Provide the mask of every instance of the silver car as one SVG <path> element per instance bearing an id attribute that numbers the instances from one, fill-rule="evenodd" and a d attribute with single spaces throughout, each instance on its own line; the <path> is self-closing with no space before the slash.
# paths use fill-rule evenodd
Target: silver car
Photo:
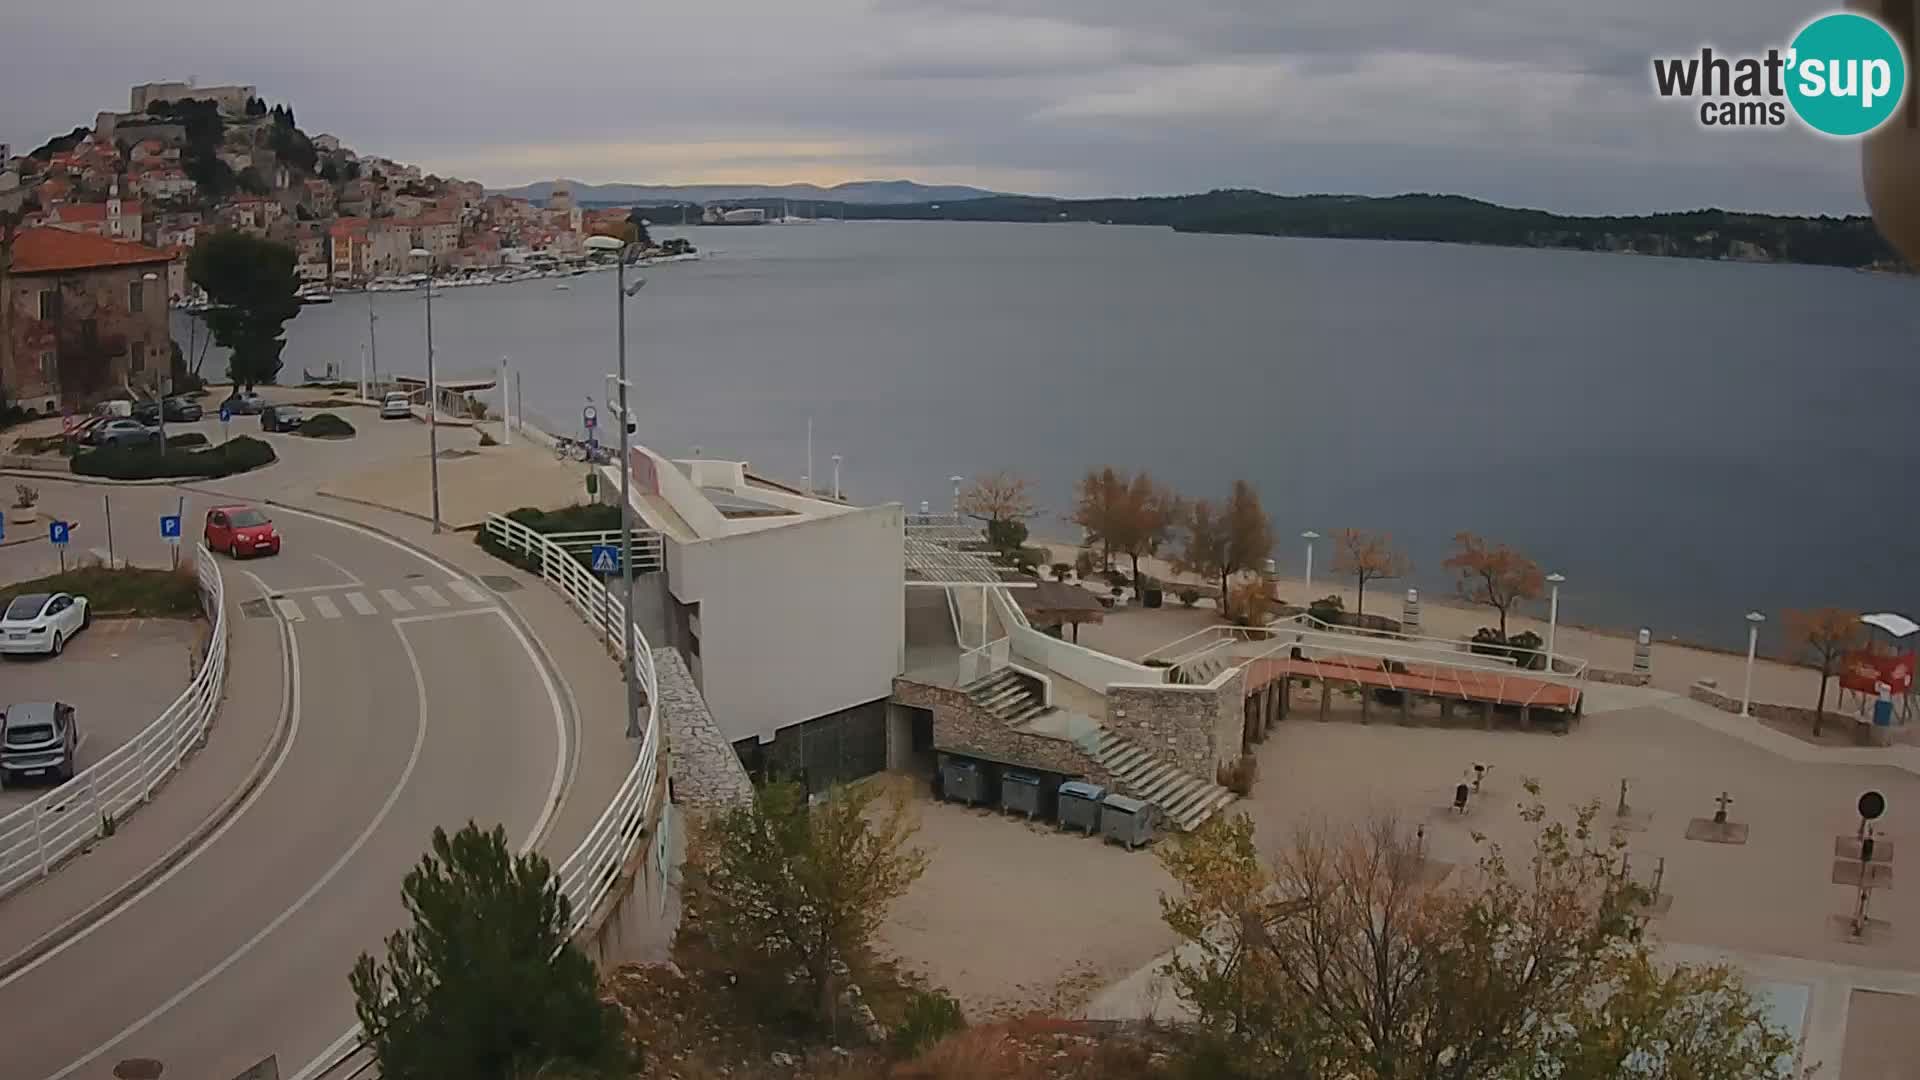
<path id="1" fill-rule="evenodd" d="M 379 414 L 381 419 L 406 419 L 412 416 L 409 398 L 404 392 L 391 392 L 386 395 L 382 403 Z"/>
<path id="2" fill-rule="evenodd" d="M 57 782 L 69 780 L 75 775 L 79 739 L 73 706 L 58 702 L 32 702 L 10 705 L 0 716 L 0 788 L 22 778 L 45 777 Z"/>

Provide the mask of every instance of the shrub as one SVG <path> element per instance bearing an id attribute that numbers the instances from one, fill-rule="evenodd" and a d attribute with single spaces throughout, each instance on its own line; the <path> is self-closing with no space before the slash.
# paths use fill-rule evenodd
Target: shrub
<path id="1" fill-rule="evenodd" d="M 1216 782 L 1221 786 L 1228 788 L 1238 795 L 1245 797 L 1251 795 L 1257 775 L 1257 759 L 1251 754 L 1241 755 L 1235 762 L 1218 764 L 1216 772 Z"/>
<path id="2" fill-rule="evenodd" d="M 1199 590 L 1190 586 L 1181 588 L 1178 594 L 1178 598 L 1183 605 L 1190 608 L 1196 605 L 1201 596 Z"/>
<path id="3" fill-rule="evenodd" d="M 207 449 L 155 451 L 152 446 L 128 446 L 104 447 L 75 455 L 71 471 L 79 475 L 125 480 L 173 478 L 219 478 L 258 468 L 278 460 L 269 443 L 247 436 L 241 436 Z"/>
<path id="4" fill-rule="evenodd" d="M 301 436 L 313 438 L 344 438 L 351 437 L 356 433 L 354 427 L 347 421 L 335 414 L 322 412 L 308 418 L 296 428 L 295 433 Z"/>
<path id="5" fill-rule="evenodd" d="M 1094 569 L 1094 562 L 1091 553 L 1083 550 L 1078 553 L 1075 560 L 1074 567 L 1077 576 L 1083 580 L 1091 576 Z"/>
<path id="6" fill-rule="evenodd" d="M 187 432 L 182 434 L 169 436 L 166 443 L 168 450 L 195 448 L 209 445 L 209 441 L 205 435 L 198 432 Z"/>
<path id="7" fill-rule="evenodd" d="M 98 566 L 85 566 L 34 580 L 10 584 L 0 589 L 0 610 L 16 596 L 34 593 L 67 592 L 86 596 L 94 612 L 128 613 L 141 617 L 166 618 L 185 618 L 201 615 L 201 600 L 197 578 L 188 562 L 183 571 L 133 568 L 113 570 Z"/>
<path id="8" fill-rule="evenodd" d="M 1504 637 L 1493 627 L 1480 627 L 1471 638 L 1470 652 L 1477 654 L 1498 656 L 1506 654 Z"/>
<path id="9" fill-rule="evenodd" d="M 1266 582 L 1257 580 L 1240 583 L 1233 588 L 1227 610 L 1228 617 L 1234 625 L 1246 627 L 1265 627 L 1272 607 L 1271 594 Z"/>
<path id="10" fill-rule="evenodd" d="M 479 446 L 484 447 L 496 446 L 500 444 L 486 431 L 479 432 Z"/>
<path id="11" fill-rule="evenodd" d="M 1507 643 L 1510 647 L 1509 653 L 1515 661 L 1517 667 L 1523 670 L 1544 669 L 1546 658 L 1543 651 L 1545 639 L 1530 630 L 1509 636 Z"/>
<path id="12" fill-rule="evenodd" d="M 509 512 L 504 516 L 538 533 L 583 532 L 602 532 L 620 529 L 621 523 L 620 507 L 594 503 L 566 507 L 551 511 L 530 507 L 523 507 Z M 517 549 L 508 549 L 497 543 L 484 527 L 475 532 L 475 543 L 495 557 L 533 573 L 540 573 L 542 569 L 538 556 L 529 556 Z M 585 566 L 590 564 L 590 552 L 582 551 L 575 556 Z"/>
<path id="13" fill-rule="evenodd" d="M 39 497 L 38 489 L 28 484 L 15 484 L 15 501 L 13 505 L 18 508 L 31 508 L 37 504 Z"/>
<path id="14" fill-rule="evenodd" d="M 891 1033 L 891 1041 L 896 1051 L 905 1056 L 917 1055 L 949 1035 L 967 1027 L 964 1013 L 957 1001 L 943 993 L 933 990 L 915 990 L 907 1004 L 904 1017 Z"/>
<path id="15" fill-rule="evenodd" d="M 1123 587 L 1130 584 L 1130 578 L 1126 572 L 1116 569 L 1105 571 L 1105 577 L 1114 587 Z"/>
<path id="16" fill-rule="evenodd" d="M 1064 582 L 1066 580 L 1068 573 L 1074 569 L 1073 565 L 1066 562 L 1056 562 L 1051 564 L 1051 568 L 1054 574 L 1055 580 Z"/>
<path id="17" fill-rule="evenodd" d="M 1344 614 L 1344 602 L 1338 595 L 1331 595 L 1309 602 L 1308 613 L 1310 617 L 1329 624 L 1339 624 Z"/>
<path id="18" fill-rule="evenodd" d="M 1038 547 L 1022 547 L 1015 554 L 1015 563 L 1024 572 L 1037 575 L 1038 568 L 1045 565 L 1049 554 L 1046 549 Z"/>

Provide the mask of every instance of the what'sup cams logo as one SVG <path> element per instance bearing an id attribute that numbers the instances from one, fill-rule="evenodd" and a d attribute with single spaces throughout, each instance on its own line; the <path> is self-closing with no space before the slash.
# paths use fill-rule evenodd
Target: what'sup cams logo
<path id="1" fill-rule="evenodd" d="M 1790 114 L 1815 131 L 1832 137 L 1856 137 L 1876 130 L 1897 111 L 1907 91 L 1908 59 L 1902 43 L 1882 22 L 1854 12 L 1823 14 L 1800 29 L 1786 49 L 1771 48 L 1762 56 L 1724 56 L 1702 47 L 1698 56 L 1653 59 L 1654 88 L 1660 97 L 1697 100 L 1699 123 L 1708 128 L 1780 127 L 1787 124 Z"/>

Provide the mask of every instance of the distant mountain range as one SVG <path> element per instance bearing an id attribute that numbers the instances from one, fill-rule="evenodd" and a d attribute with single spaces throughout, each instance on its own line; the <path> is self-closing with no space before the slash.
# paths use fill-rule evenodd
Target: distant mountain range
<path id="1" fill-rule="evenodd" d="M 702 204 L 754 200 L 824 201 L 849 204 L 886 205 L 918 204 L 994 197 L 1003 193 L 956 185 L 925 185 L 905 180 L 877 180 L 850 182 L 827 187 L 810 184 L 765 185 L 653 185 L 614 183 L 597 185 L 568 180 L 574 199 L 580 203 L 624 204 L 682 202 Z M 549 198 L 556 182 L 544 181 L 515 188 L 499 189 L 495 193 L 542 202 Z"/>

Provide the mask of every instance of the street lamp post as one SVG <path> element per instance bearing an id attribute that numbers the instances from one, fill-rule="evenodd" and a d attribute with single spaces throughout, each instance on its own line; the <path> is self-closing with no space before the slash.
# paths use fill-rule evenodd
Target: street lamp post
<path id="1" fill-rule="evenodd" d="M 590 250 L 616 252 L 617 353 L 618 419 L 620 442 L 619 467 L 621 482 L 621 557 L 624 598 L 623 633 L 624 675 L 626 685 L 628 738 L 639 738 L 643 733 L 638 721 L 639 711 L 636 648 L 634 629 L 634 597 L 630 444 L 629 380 L 627 376 L 625 301 L 645 286 L 646 278 L 638 279 L 629 290 L 625 278 L 628 243 L 615 237 L 594 235 L 585 242 Z"/>
<path id="2" fill-rule="evenodd" d="M 1313 557 L 1314 551 L 1314 543 L 1321 535 L 1312 530 L 1307 530 L 1300 535 L 1306 542 L 1306 559 L 1305 588 L 1308 594 L 1308 601 L 1311 602 Z"/>
<path id="3" fill-rule="evenodd" d="M 163 454 L 166 447 L 165 410 L 166 389 L 171 377 L 171 349 L 166 361 L 168 368 L 164 374 L 156 372 L 155 380 L 159 409 L 157 424 L 160 437 L 160 444 Z M 146 289 L 146 283 L 159 281 L 158 275 L 152 272 L 142 273 L 142 289 Z"/>
<path id="4" fill-rule="evenodd" d="M 423 248 L 413 248 L 409 255 L 428 261 L 428 276 L 425 305 L 427 385 L 431 498 L 432 508 L 432 531 L 437 534 L 441 532 L 440 497 L 438 481 L 437 426 L 437 384 L 435 376 L 435 365 L 431 300 L 434 294 L 434 284 L 431 273 L 433 253 Z"/>
<path id="5" fill-rule="evenodd" d="M 960 518 L 961 495 L 964 476 L 954 475 L 949 478 L 953 486 L 953 514 L 956 520 Z"/>
<path id="6" fill-rule="evenodd" d="M 1760 624 L 1764 622 L 1766 617 L 1758 611 L 1749 611 L 1745 617 L 1749 623 L 1749 640 L 1746 663 L 1741 715 L 1745 718 L 1751 718 L 1752 678 L 1757 647 L 1757 637 Z"/>
<path id="7" fill-rule="evenodd" d="M 1545 579 L 1551 586 L 1549 629 L 1546 644 L 1546 671 L 1550 676 L 1554 671 L 1554 665 L 1559 587 L 1567 579 L 1561 574 L 1556 572 L 1548 575 Z"/>

